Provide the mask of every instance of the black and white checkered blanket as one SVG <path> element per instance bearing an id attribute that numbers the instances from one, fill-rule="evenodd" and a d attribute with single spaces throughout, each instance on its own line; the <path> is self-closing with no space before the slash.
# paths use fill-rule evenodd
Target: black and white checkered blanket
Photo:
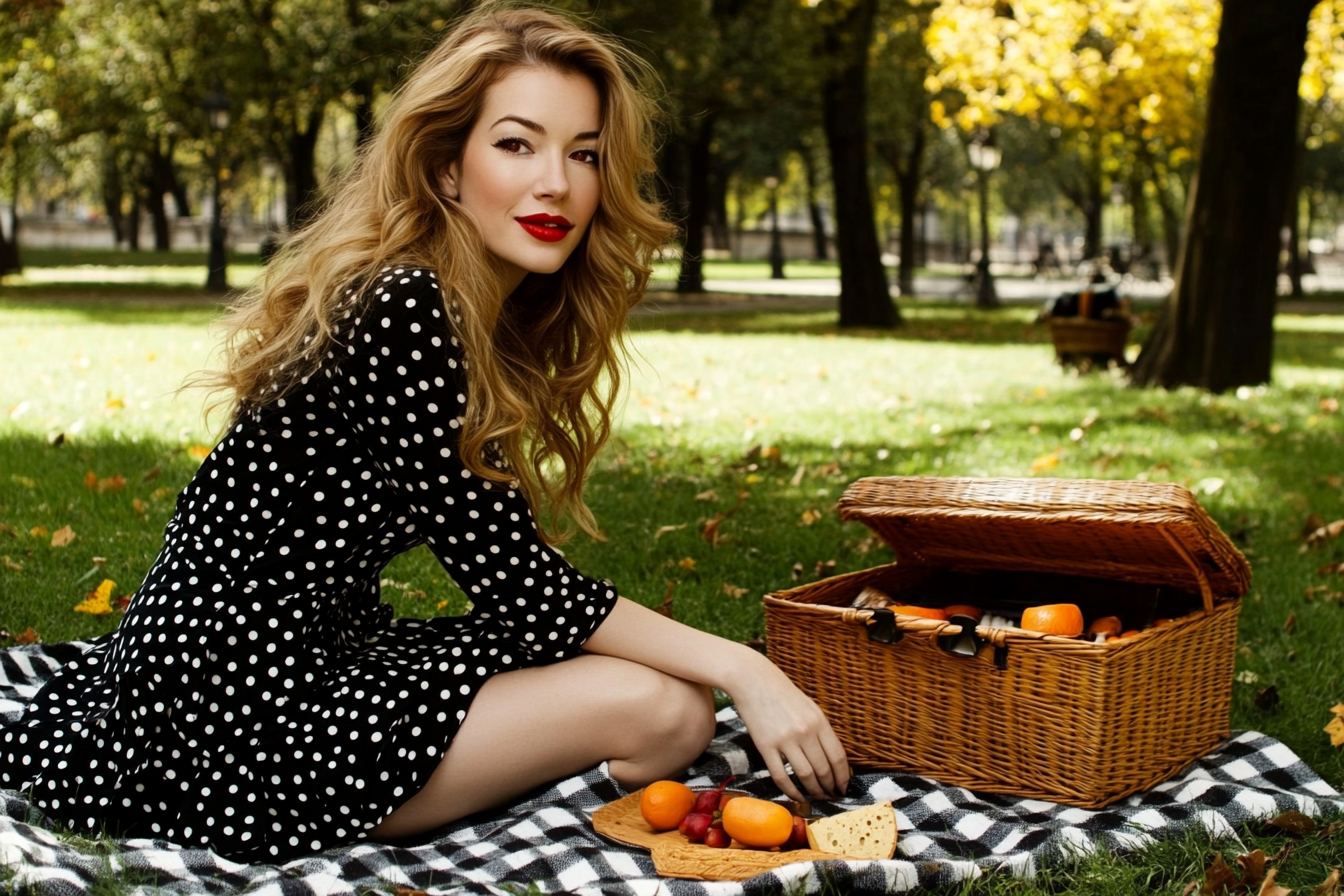
<path id="1" fill-rule="evenodd" d="M 280 866 L 236 864 L 203 849 L 185 849 L 164 841 L 136 839 L 101 844 L 53 833 L 20 794 L 0 790 L 0 892 L 10 885 L 40 893 L 80 892 L 111 876 L 149 892 L 205 894 L 237 891 L 278 896 L 387 893 L 406 887 L 435 893 L 508 894 L 529 890 L 594 894 L 722 894 L 819 891 L 825 876 L 839 892 L 885 893 L 956 882 L 999 868 L 1026 877 L 1045 864 L 1094 850 L 1131 850 L 1165 834 L 1200 824 L 1216 836 L 1234 837 L 1239 823 L 1293 809 L 1313 814 L 1344 808 L 1344 799 L 1278 741 L 1257 732 L 1237 732 L 1227 743 L 1160 786 L 1097 812 L 1040 801 L 976 794 L 911 775 L 871 773 L 859 776 L 855 804 L 891 799 L 897 810 L 900 841 L 896 860 L 798 863 L 741 883 L 706 883 L 658 878 L 647 853 L 615 844 L 594 833 L 589 821 L 592 810 L 625 794 L 602 766 L 560 782 L 505 809 L 459 822 L 412 846 L 361 845 L 327 851 Z M 720 712 L 716 739 L 690 772 L 692 785 L 716 783 L 730 773 L 739 776 L 733 786 L 768 797 L 778 795 L 737 714 L 730 707 Z M 15 719 L 42 681 L 81 652 L 83 644 L 69 643 L 0 650 L 0 723 Z M 821 805 L 822 811 L 838 811 L 855 805 Z"/>

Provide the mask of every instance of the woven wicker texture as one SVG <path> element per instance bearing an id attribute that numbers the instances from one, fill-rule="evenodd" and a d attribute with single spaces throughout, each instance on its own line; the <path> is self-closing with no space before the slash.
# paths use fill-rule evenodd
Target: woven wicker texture
<path id="1" fill-rule="evenodd" d="M 1227 737 L 1237 617 L 1250 573 L 1242 557 L 1184 489 L 1150 483 L 901 477 L 861 480 L 846 490 L 842 515 L 861 520 L 893 545 L 903 562 L 838 577 L 765 597 L 769 656 L 823 708 L 856 766 L 916 772 L 947 784 L 1097 808 L 1158 783 Z M 938 647 L 936 636 L 961 631 L 945 622 L 896 617 L 900 640 L 886 645 L 867 637 L 874 611 L 849 609 L 854 596 L 867 585 L 897 598 L 918 593 L 919 603 L 1001 605 L 1006 594 L 1019 606 L 1025 589 L 1050 589 L 1050 602 L 1071 589 L 1088 619 L 1115 613 L 1131 618 L 1177 617 L 1136 636 L 1103 644 L 1009 629 L 976 628 L 987 643 L 974 657 L 953 657 Z"/>
<path id="2" fill-rule="evenodd" d="M 1056 351 L 1060 354 L 1071 353 L 1081 354 L 1090 353 L 1102 353 L 1123 357 L 1130 328 L 1128 321 L 1100 320 L 1081 318 L 1050 318 L 1049 326 Z"/>
<path id="3" fill-rule="evenodd" d="M 807 849 L 784 852 L 750 850 L 740 847 L 721 849 L 690 843 L 676 830 L 657 832 L 643 818 L 640 812 L 641 790 L 607 804 L 594 811 L 592 818 L 593 829 L 603 835 L 624 844 L 649 849 L 657 872 L 662 876 L 708 880 L 742 880 L 794 862 L 836 859 L 836 855 Z"/>
<path id="4" fill-rule="evenodd" d="M 848 488 L 839 503 L 843 519 L 862 521 L 892 546 L 900 559 L 965 569 L 1045 571 L 1176 586 L 1223 597 L 1237 597 L 1249 589 L 1250 571 L 1246 561 L 1186 489 L 1176 484 L 1102 480 L 887 477 L 860 479 Z"/>

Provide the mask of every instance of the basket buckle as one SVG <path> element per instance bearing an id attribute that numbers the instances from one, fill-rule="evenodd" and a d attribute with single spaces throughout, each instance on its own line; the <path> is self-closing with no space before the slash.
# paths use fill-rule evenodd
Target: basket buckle
<path id="1" fill-rule="evenodd" d="M 872 614 L 865 622 L 866 632 L 869 640 L 885 644 L 893 644 L 899 642 L 904 637 L 904 633 L 896 626 L 895 615 L 891 610 L 883 608 L 872 610 Z"/>
<path id="2" fill-rule="evenodd" d="M 957 634 L 938 635 L 936 639 L 938 647 L 944 651 L 955 656 L 970 658 L 977 656 L 981 648 L 987 641 L 976 634 L 977 620 L 970 616 L 962 615 L 954 615 L 948 618 L 949 623 L 961 626 L 961 632 Z"/>

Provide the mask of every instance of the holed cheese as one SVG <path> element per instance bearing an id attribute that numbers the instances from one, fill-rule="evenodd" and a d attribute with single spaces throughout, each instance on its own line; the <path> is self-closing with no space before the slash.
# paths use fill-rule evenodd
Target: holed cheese
<path id="1" fill-rule="evenodd" d="M 897 829 L 895 813 L 890 801 L 881 803 L 817 820 L 808 824 L 807 831 L 810 847 L 819 851 L 858 859 L 888 859 L 894 856 L 897 840 Z"/>

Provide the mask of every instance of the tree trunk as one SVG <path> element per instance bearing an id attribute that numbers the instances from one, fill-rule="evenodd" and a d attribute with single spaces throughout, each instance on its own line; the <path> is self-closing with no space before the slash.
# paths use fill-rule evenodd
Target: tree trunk
<path id="1" fill-rule="evenodd" d="M 309 222 L 318 210 L 318 187 L 314 165 L 315 148 L 323 118 L 323 109 L 312 110 L 306 117 L 306 129 L 300 130 L 296 127 L 287 137 L 286 184 L 287 223 L 291 231 L 297 230 Z"/>
<path id="2" fill-rule="evenodd" d="M 704 234 L 709 201 L 708 184 L 715 115 L 707 112 L 700 119 L 692 141 L 688 146 L 688 176 L 686 190 L 686 210 L 683 227 L 683 247 L 677 286 L 678 293 L 698 293 L 704 291 L 703 256 L 705 245 Z"/>
<path id="3" fill-rule="evenodd" d="M 22 272 L 22 266 L 20 244 L 20 222 L 18 214 L 18 208 L 20 196 L 20 173 L 19 154 L 16 148 L 13 154 L 11 173 L 10 214 L 10 234 L 7 240 L 0 228 L 0 274 Z"/>
<path id="4" fill-rule="evenodd" d="M 728 251 L 730 247 L 729 223 L 727 197 L 732 172 L 719 155 L 710 157 L 710 176 L 708 180 L 707 223 L 712 248 L 716 250 Z"/>
<path id="5" fill-rule="evenodd" d="M 131 208 L 126 220 L 127 249 L 131 251 L 140 251 L 140 233 L 142 202 L 140 192 L 134 178 L 132 178 L 133 187 Z"/>
<path id="6" fill-rule="evenodd" d="M 152 220 L 155 250 L 168 252 L 171 248 L 171 234 L 165 201 L 165 195 L 170 194 L 174 180 L 171 165 L 171 159 L 161 151 L 156 141 L 149 152 L 147 169 L 144 171 L 143 184 L 146 190 L 148 205 Z"/>
<path id="7" fill-rule="evenodd" d="M 1300 229 L 1302 181 L 1302 166 L 1306 149 L 1304 141 L 1299 139 L 1296 144 L 1294 158 L 1293 177 L 1285 212 L 1285 226 L 1287 233 L 1287 273 L 1289 277 L 1292 297 L 1300 300 L 1304 295 L 1302 277 L 1305 270 L 1301 253 L 1301 233 Z"/>
<path id="8" fill-rule="evenodd" d="M 916 222 L 919 212 L 917 200 L 922 174 L 922 163 L 926 140 L 923 122 L 917 122 L 912 142 L 903 166 L 894 170 L 898 186 L 901 221 L 900 233 L 898 285 L 901 297 L 914 295 L 914 274 L 916 266 Z"/>
<path id="9" fill-rule="evenodd" d="M 822 85 L 823 122 L 830 156 L 835 207 L 836 241 L 840 267 L 839 323 L 841 327 L 893 327 L 900 323 L 899 313 L 891 298 L 877 237 L 874 211 L 868 178 L 868 146 L 866 82 L 869 50 L 878 0 L 857 0 L 841 8 L 840 0 L 831 0 L 827 5 L 831 17 L 823 27 L 822 44 L 831 67 Z"/>
<path id="10" fill-rule="evenodd" d="M 827 261 L 830 257 L 824 217 L 819 198 L 819 191 L 817 166 L 811 145 L 803 144 L 798 151 L 803 165 L 809 214 L 812 227 L 813 245 L 813 256 L 815 261 Z"/>
<path id="11" fill-rule="evenodd" d="M 1177 264 L 1175 287 L 1132 372 L 1133 383 L 1144 385 L 1194 385 L 1215 392 L 1269 381 L 1272 366 L 1273 326 L 1282 221 L 1292 185 L 1297 128 L 1298 92 L 1308 17 L 1317 0 L 1224 0 L 1215 58 L 1206 129 L 1197 172 L 1192 182 L 1185 232 Z"/>

